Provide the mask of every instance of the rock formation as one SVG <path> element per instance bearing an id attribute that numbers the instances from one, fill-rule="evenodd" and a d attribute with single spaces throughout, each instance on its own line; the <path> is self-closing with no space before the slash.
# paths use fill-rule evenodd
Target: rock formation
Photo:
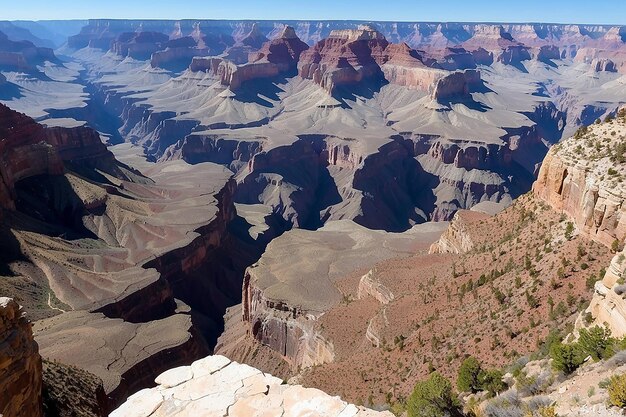
<path id="1" fill-rule="evenodd" d="M 22 71 L 27 72 L 36 71 L 35 65 L 43 64 L 46 61 L 55 62 L 59 62 L 51 48 L 39 47 L 35 46 L 32 42 L 24 40 L 20 41 L 10 40 L 6 34 L 0 31 L 0 69 L 15 71 Z"/>
<path id="2" fill-rule="evenodd" d="M 279 353 L 295 368 L 312 366 L 333 361 L 334 351 L 332 343 L 325 339 L 316 327 L 316 321 L 326 312 L 341 302 L 342 296 L 333 281 L 348 270 L 370 267 L 374 261 L 405 254 L 409 240 L 413 239 L 413 245 L 430 244 L 439 226 L 417 226 L 412 233 L 396 236 L 382 232 L 369 231 L 350 222 L 344 221 L 330 224 L 315 232 L 294 230 L 271 242 L 258 263 L 248 268 L 244 279 L 242 308 L 243 320 L 250 336 Z M 367 278 L 366 274 L 360 290 L 361 295 L 369 294 L 384 303 L 393 299 L 393 294 L 382 286 Z M 291 266 L 287 267 L 280 260 L 284 258 L 286 252 L 290 254 Z M 313 265 L 308 255 L 313 249 L 317 255 Z"/>
<path id="3" fill-rule="evenodd" d="M 189 69 L 194 72 L 204 72 L 218 78 L 221 85 L 228 87 L 232 91 L 237 91 L 243 83 L 257 79 L 277 77 L 279 74 L 290 73 L 295 70 L 301 53 L 309 47 L 298 39 L 291 27 L 287 26 L 283 32 L 278 38 L 266 43 L 262 49 L 256 53 L 251 53 L 251 58 L 249 63 L 238 65 L 234 62 L 226 58 L 212 57 L 194 57 Z"/>
<path id="4" fill-rule="evenodd" d="M 156 377 L 157 388 L 143 390 L 130 397 L 124 404 L 110 414 L 111 417 L 156 416 L 238 416 L 283 415 L 296 417 L 314 415 L 333 417 L 392 417 L 391 412 L 378 412 L 346 403 L 338 397 L 332 397 L 319 390 L 295 385 L 285 385 L 282 380 L 246 365 L 233 362 L 223 356 L 215 355 L 196 361 L 189 366 L 171 369 Z"/>
<path id="5" fill-rule="evenodd" d="M 507 65 L 519 65 L 522 61 L 531 59 L 528 47 L 518 42 L 512 37 L 510 33 L 506 32 L 502 26 L 494 25 L 477 25 L 472 38 L 462 43 L 461 46 L 469 51 L 478 51 L 485 50 L 492 54 L 494 62 L 501 62 Z"/>
<path id="6" fill-rule="evenodd" d="M 133 165 L 139 164 L 148 177 L 117 160 L 90 128 L 47 128 L 0 104 L 1 212 L 3 225 L 0 229 L 3 267 L 30 276 L 34 290 L 23 297 L 40 315 L 56 316 L 38 324 L 35 336 L 45 357 L 88 370 L 102 379 L 110 405 L 115 405 L 131 393 L 146 386 L 157 374 L 170 367 L 190 362 L 209 353 L 220 330 L 222 312 L 239 298 L 241 278 L 237 271 L 255 251 L 240 255 L 235 262 L 221 252 L 229 244 L 228 225 L 235 216 L 231 173 L 220 166 L 209 164 L 193 167 L 181 161 L 165 163 L 155 167 L 135 156 L 132 147 L 117 155 Z M 189 306 L 201 306 L 197 313 L 202 319 L 192 319 Z"/>
<path id="7" fill-rule="evenodd" d="M 626 213 L 624 203 L 626 199 L 626 190 L 622 184 L 622 179 L 626 173 L 626 167 L 624 163 L 624 138 L 626 134 L 626 119 L 623 115 L 613 120 L 580 129 L 575 135 L 556 146 L 549 152 L 541 168 L 538 180 L 533 187 L 533 192 L 556 209 L 565 213 L 573 220 L 577 230 L 618 253 L 614 256 L 605 273 L 595 285 L 595 293 L 590 305 L 577 321 L 577 328 L 597 324 L 607 326 L 615 337 L 626 335 L 626 304 L 622 297 L 626 289 L 623 284 L 626 254 L 620 250 L 626 237 Z M 591 313 L 591 322 L 585 317 L 585 313 Z"/>
<path id="8" fill-rule="evenodd" d="M 304 52 L 298 65 L 299 74 L 302 78 L 311 79 L 322 87 L 330 94 L 334 94 L 337 87 L 367 81 L 375 85 L 382 83 L 384 76 L 374 57 L 382 55 L 384 50 L 389 44 L 381 33 L 371 26 L 361 26 L 356 30 L 341 30 L 333 31 L 328 38 L 319 42 L 309 50 Z"/>
<path id="9" fill-rule="evenodd" d="M 39 417 L 43 415 L 42 402 L 42 364 L 37 345 L 32 336 L 31 323 L 26 319 L 25 314 L 21 307 L 12 299 L 0 296 L 0 393 L 0 415 L 7 417 Z"/>
<path id="10" fill-rule="evenodd" d="M 99 168 L 119 176 L 124 175 L 113 164 L 114 159 L 112 154 L 101 141 L 99 135 L 93 130 L 86 128 L 65 129 L 61 128 L 45 128 L 27 116 L 13 111 L 0 103 L 0 134 L 2 138 L 0 142 L 0 158 L 3 162 L 0 168 L 0 208 L 15 209 L 15 184 L 24 179 L 39 175 L 61 175 L 64 171 L 64 162 L 72 162 Z"/>
<path id="11" fill-rule="evenodd" d="M 437 80 L 432 91 L 432 98 L 438 102 L 443 103 L 456 100 L 471 100 L 471 92 L 479 90 L 483 85 L 480 76 L 480 72 L 475 70 L 466 70 L 462 72 L 455 72 Z"/>
<path id="12" fill-rule="evenodd" d="M 466 226 L 470 223 L 476 222 L 488 218 L 489 215 L 478 212 L 466 210 L 458 210 L 455 214 L 449 226 L 439 239 L 430 248 L 429 253 L 449 253 L 460 254 L 471 251 L 475 246 L 470 233 L 466 230 Z"/>
<path id="13" fill-rule="evenodd" d="M 588 308 L 579 317 L 576 323 L 577 330 L 583 327 L 598 325 L 605 326 L 610 330 L 613 337 L 620 338 L 626 336 L 626 302 L 624 299 L 626 288 L 623 284 L 626 270 L 626 253 L 623 251 L 614 256 L 603 278 L 595 283 L 594 290 L 594 295 Z M 591 314 L 592 320 L 586 320 L 585 314 Z"/>
<path id="14" fill-rule="evenodd" d="M 130 57 L 135 59 L 144 60 L 149 59 L 154 52 L 162 49 L 169 39 L 167 35 L 157 32 L 134 32 L 130 33 L 121 33 L 111 45 L 111 50 L 122 57 Z"/>
<path id="15" fill-rule="evenodd" d="M 621 179 L 626 173 L 622 163 L 617 163 L 622 157 L 618 152 L 623 152 L 620 144 L 626 131 L 626 125 L 621 117 L 609 123 L 597 124 L 581 130 L 573 137 L 552 148 L 544 160 L 537 180 L 533 187 L 533 192 L 557 210 L 567 213 L 573 220 L 580 231 L 609 247 L 617 240 L 622 243 L 626 236 L 626 212 L 623 203 L 626 193 Z M 605 138 L 605 143 L 598 145 L 599 138 Z M 607 151 L 600 151 L 603 146 Z"/>

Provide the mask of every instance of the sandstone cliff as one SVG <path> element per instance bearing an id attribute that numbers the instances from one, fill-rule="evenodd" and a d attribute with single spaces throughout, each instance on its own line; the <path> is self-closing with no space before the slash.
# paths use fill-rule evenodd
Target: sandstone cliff
<path id="1" fill-rule="evenodd" d="M 190 64 L 190 70 L 194 72 L 205 72 L 219 79 L 220 84 L 229 88 L 233 91 L 237 91 L 244 82 L 262 78 L 271 78 L 286 73 L 290 74 L 295 70 L 301 53 L 309 47 L 296 36 L 293 28 L 287 26 L 279 37 L 269 42 L 266 42 L 258 52 L 250 54 L 249 61 L 241 65 L 229 59 L 222 57 L 195 57 Z"/>
<path id="2" fill-rule="evenodd" d="M 25 314 L 21 308 L 14 300 L 4 297 L 0 297 L 0 415 L 7 417 L 38 417 L 43 415 L 42 404 L 42 362 L 38 351 L 38 347 L 32 336 L 31 323 L 26 319 Z"/>
<path id="3" fill-rule="evenodd" d="M 470 231 L 475 228 L 467 227 L 473 223 L 481 221 L 489 217 L 487 214 L 465 210 L 460 210 L 455 213 L 449 226 L 439 239 L 430 248 L 429 253 L 446 253 L 461 254 L 474 249 L 475 245 Z"/>
<path id="4" fill-rule="evenodd" d="M 622 249 L 626 233 L 626 189 L 623 184 L 623 179 L 626 174 L 626 166 L 624 162 L 624 142 L 626 135 L 626 117 L 622 113 L 614 120 L 579 129 L 575 135 L 556 146 L 549 152 L 541 168 L 538 179 L 532 188 L 535 194 L 556 209 L 565 213 L 572 219 L 578 231 L 614 250 Z M 586 312 L 592 315 L 591 323 L 582 313 L 577 322 L 577 328 L 588 325 L 598 324 L 607 326 L 617 338 L 626 334 L 626 303 L 623 298 L 624 288 L 623 283 L 626 266 L 625 258 L 626 254 L 619 252 L 612 260 L 605 273 L 595 285 L 595 293 L 590 305 Z"/>
<path id="5" fill-rule="evenodd" d="M 64 162 L 100 169 L 120 178 L 124 178 L 122 171 L 115 165 L 113 155 L 108 151 L 97 133 L 91 129 L 82 127 L 70 129 L 58 128 L 45 128 L 23 114 L 15 112 L 0 103 L 0 159 L 3 163 L 0 167 L 0 208 L 15 209 L 15 184 L 24 179 L 39 175 L 62 175 L 64 171 Z"/>
<path id="6" fill-rule="evenodd" d="M 623 162 L 623 138 L 626 133 L 626 122 L 621 117 L 609 123 L 597 124 L 581 129 L 577 135 L 553 147 L 544 160 L 537 180 L 533 186 L 533 192 L 557 210 L 562 211 L 571 217 L 580 231 L 609 247 L 617 240 L 623 242 L 626 235 L 626 208 L 623 204 L 626 193 L 622 179 L 626 173 Z"/>
<path id="7" fill-rule="evenodd" d="M 111 45 L 111 51 L 123 57 L 130 57 L 135 59 L 144 60 L 149 59 L 153 53 L 163 48 L 169 39 L 167 35 L 157 32 L 129 32 L 120 34 L 117 38 Z"/>

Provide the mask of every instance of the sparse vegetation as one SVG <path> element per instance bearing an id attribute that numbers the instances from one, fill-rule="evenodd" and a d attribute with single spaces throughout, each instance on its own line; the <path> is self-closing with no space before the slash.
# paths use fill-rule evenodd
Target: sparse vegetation
<path id="1" fill-rule="evenodd" d="M 458 417 L 462 416 L 459 401 L 453 393 L 451 382 L 437 372 L 433 372 L 426 380 L 418 382 L 407 402 L 407 412 L 409 417 L 443 417 L 447 416 L 454 417 Z"/>
<path id="2" fill-rule="evenodd" d="M 622 408 L 626 408 L 626 373 L 621 375 L 616 375 L 610 378 L 607 389 L 609 394 L 609 400 L 611 405 Z"/>

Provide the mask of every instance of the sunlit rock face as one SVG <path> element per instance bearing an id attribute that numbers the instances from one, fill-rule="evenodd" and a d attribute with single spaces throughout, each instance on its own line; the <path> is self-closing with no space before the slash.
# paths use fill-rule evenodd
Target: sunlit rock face
<path id="1" fill-rule="evenodd" d="M 20 306 L 12 298 L 0 297 L 0 393 L 0 414 L 13 417 L 39 417 L 43 415 L 42 402 L 42 364 L 37 345 L 33 338 L 31 324 Z"/>
<path id="2" fill-rule="evenodd" d="M 296 417 L 319 415 L 331 417 L 392 417 L 391 412 L 378 412 L 346 403 L 338 397 L 333 397 L 319 390 L 295 385 L 284 384 L 282 380 L 244 364 L 233 362 L 223 356 L 215 355 L 199 360 L 188 366 L 170 369 L 156 378 L 157 387 L 143 390 L 130 397 L 126 402 L 110 414 L 111 417 L 128 417 L 141 415 L 160 416 L 233 416 L 286 415 Z"/>

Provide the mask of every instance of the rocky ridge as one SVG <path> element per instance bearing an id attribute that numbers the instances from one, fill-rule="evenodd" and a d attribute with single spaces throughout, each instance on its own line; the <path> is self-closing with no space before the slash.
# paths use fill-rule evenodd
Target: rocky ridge
<path id="1" fill-rule="evenodd" d="M 5 297 L 0 297 L 0 393 L 0 414 L 9 417 L 38 417 L 43 416 L 42 401 L 42 363 L 37 344 L 34 340 L 32 334 L 31 324 L 25 316 L 23 309 L 12 299 Z"/>
<path id="2" fill-rule="evenodd" d="M 617 338 L 626 334 L 626 306 L 622 297 L 625 254 L 621 251 L 626 237 L 626 214 L 624 204 L 626 193 L 623 183 L 623 179 L 626 172 L 624 164 L 624 150 L 626 138 L 626 114 L 622 109 L 618 116 L 579 130 L 573 137 L 554 147 L 546 157 L 537 181 L 533 187 L 533 192 L 556 209 L 566 213 L 573 221 L 578 231 L 603 244 L 617 253 L 608 266 L 605 273 L 595 285 L 595 294 L 586 312 L 591 314 L 592 320 L 585 320 L 585 314 L 581 314 L 577 322 L 578 328 L 597 324 L 607 326 Z"/>

